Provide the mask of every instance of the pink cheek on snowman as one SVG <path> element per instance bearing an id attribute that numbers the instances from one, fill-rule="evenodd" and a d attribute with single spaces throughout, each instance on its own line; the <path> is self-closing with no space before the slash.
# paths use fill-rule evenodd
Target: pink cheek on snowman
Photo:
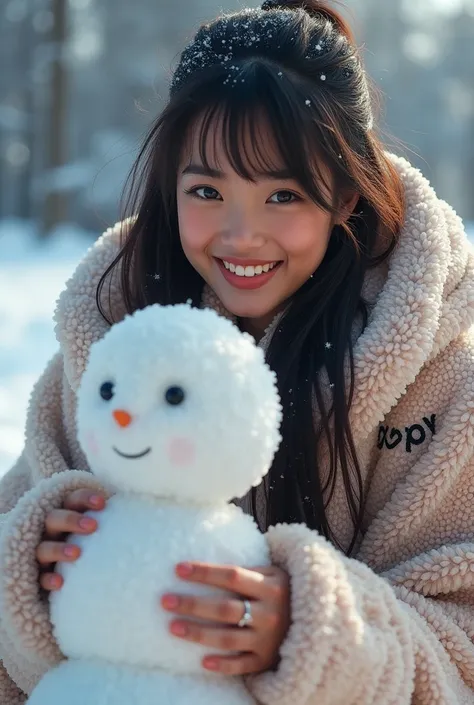
<path id="1" fill-rule="evenodd" d="M 92 455 L 98 455 L 100 452 L 100 447 L 95 434 L 94 431 L 91 430 L 86 433 L 85 441 L 85 445 L 88 453 Z"/>
<path id="2" fill-rule="evenodd" d="M 183 466 L 191 464 L 195 458 L 195 447 L 193 442 L 186 438 L 182 437 L 177 437 L 170 440 L 167 449 L 167 453 L 170 460 L 174 465 Z"/>

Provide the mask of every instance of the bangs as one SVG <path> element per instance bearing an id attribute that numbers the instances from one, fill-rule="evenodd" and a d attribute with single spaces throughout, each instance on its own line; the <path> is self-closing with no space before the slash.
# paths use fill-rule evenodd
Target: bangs
<path id="1" fill-rule="evenodd" d="M 193 91 L 193 110 L 190 116 L 188 106 L 188 126 L 185 143 L 198 149 L 202 164 L 208 170 L 223 170 L 222 156 L 241 178 L 253 182 L 260 178 L 278 178 L 295 180 L 311 200 L 325 210 L 334 213 L 334 205 L 330 199 L 331 189 L 330 175 L 335 169 L 329 156 L 321 123 L 316 114 L 313 104 L 292 78 L 277 68 L 256 60 L 241 67 L 230 67 L 236 69 L 227 77 L 221 75 Z"/>

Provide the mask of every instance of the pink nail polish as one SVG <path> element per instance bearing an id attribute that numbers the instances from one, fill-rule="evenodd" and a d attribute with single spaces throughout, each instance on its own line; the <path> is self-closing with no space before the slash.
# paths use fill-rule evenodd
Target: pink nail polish
<path id="1" fill-rule="evenodd" d="M 90 498 L 90 504 L 95 507 L 99 507 L 102 503 L 102 498 L 98 495 L 92 495 Z"/>
<path id="2" fill-rule="evenodd" d="M 193 572 L 193 567 L 191 564 L 187 563 L 179 563 L 177 567 L 178 572 L 181 576 L 186 577 L 190 576 Z"/>
<path id="3" fill-rule="evenodd" d="M 95 529 L 96 525 L 95 521 L 93 519 L 86 517 L 79 519 L 79 525 L 82 529 L 87 530 L 91 530 Z"/>
<path id="4" fill-rule="evenodd" d="M 179 600 L 176 596 L 168 595 L 167 595 L 163 597 L 162 602 L 163 606 L 167 609 L 171 609 L 172 610 L 177 608 L 179 604 Z"/>
<path id="5" fill-rule="evenodd" d="M 64 554 L 65 556 L 73 558 L 77 556 L 77 550 L 76 546 L 68 545 L 64 547 Z"/>
<path id="6" fill-rule="evenodd" d="M 185 636 L 187 633 L 187 629 L 185 625 L 181 623 L 173 623 L 171 626 L 171 630 L 174 635 L 179 636 Z"/>
<path id="7" fill-rule="evenodd" d="M 210 658 L 206 658 L 203 663 L 203 665 L 206 669 L 210 670 L 215 671 L 219 670 L 219 664 L 218 660 Z"/>

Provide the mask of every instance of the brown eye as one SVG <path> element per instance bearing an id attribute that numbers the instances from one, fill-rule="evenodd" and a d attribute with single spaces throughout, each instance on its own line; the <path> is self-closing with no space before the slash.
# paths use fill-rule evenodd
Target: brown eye
<path id="1" fill-rule="evenodd" d="M 216 200 L 219 198 L 219 194 L 217 190 L 211 187 L 200 187 L 195 189 L 194 192 L 197 196 L 203 200 Z"/>
<path id="2" fill-rule="evenodd" d="M 283 204 L 291 203 L 299 199 L 293 192 L 286 190 L 281 190 L 272 195 L 270 200 L 272 203 Z"/>

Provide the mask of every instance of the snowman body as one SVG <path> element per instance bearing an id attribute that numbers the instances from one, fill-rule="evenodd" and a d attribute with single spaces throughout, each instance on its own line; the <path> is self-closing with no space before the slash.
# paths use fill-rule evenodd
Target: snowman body
<path id="1" fill-rule="evenodd" d="M 76 562 L 59 566 L 65 583 L 50 599 L 52 629 L 65 660 L 42 678 L 28 700 L 29 705 L 192 705 L 248 705 L 253 701 L 240 678 L 231 678 L 205 671 L 201 659 L 210 651 L 172 635 L 169 630 L 170 615 L 161 607 L 160 598 L 166 593 L 200 596 L 224 595 L 214 588 L 177 579 L 176 564 L 193 561 L 250 568 L 270 564 L 267 542 L 252 518 L 231 503 L 232 498 L 244 496 L 252 486 L 258 486 L 268 470 L 280 440 L 281 409 L 274 376 L 253 340 L 216 313 L 183 305 L 164 307 L 156 305 L 138 311 L 112 327 L 103 339 L 93 345 L 77 396 L 78 438 L 93 472 L 113 494 L 103 511 L 89 514 L 97 518 L 98 530 L 91 536 L 74 536 L 71 541 L 81 547 L 81 556 Z"/>
<path id="2" fill-rule="evenodd" d="M 47 675 L 33 695 L 29 703 L 105 705 L 110 702 L 116 705 L 174 704 L 187 701 L 191 692 L 193 701 L 208 705 L 226 702 L 241 705 L 252 701 L 241 683 L 210 674 L 206 676 L 201 661 L 206 652 L 203 646 L 177 639 L 169 633 L 170 615 L 160 607 L 160 597 L 166 593 L 202 595 L 219 595 L 217 590 L 185 583 L 175 576 L 176 563 L 191 560 L 248 567 L 269 564 L 267 543 L 252 519 L 235 506 L 205 507 L 178 506 L 143 496 L 115 495 L 102 513 L 88 512 L 100 522 L 99 530 L 91 537 L 78 537 L 75 541 L 82 549 L 81 560 L 61 567 L 64 583 L 63 589 L 51 597 L 51 615 L 57 641 L 68 660 Z"/>
<path id="3" fill-rule="evenodd" d="M 86 660 L 78 659 L 65 661 L 45 675 L 27 702 L 36 705 L 206 705 L 254 705 L 255 702 L 240 679 L 222 678 L 215 676 L 175 674 L 157 669 L 140 670 L 126 665 L 120 665 L 94 660 Z"/>

